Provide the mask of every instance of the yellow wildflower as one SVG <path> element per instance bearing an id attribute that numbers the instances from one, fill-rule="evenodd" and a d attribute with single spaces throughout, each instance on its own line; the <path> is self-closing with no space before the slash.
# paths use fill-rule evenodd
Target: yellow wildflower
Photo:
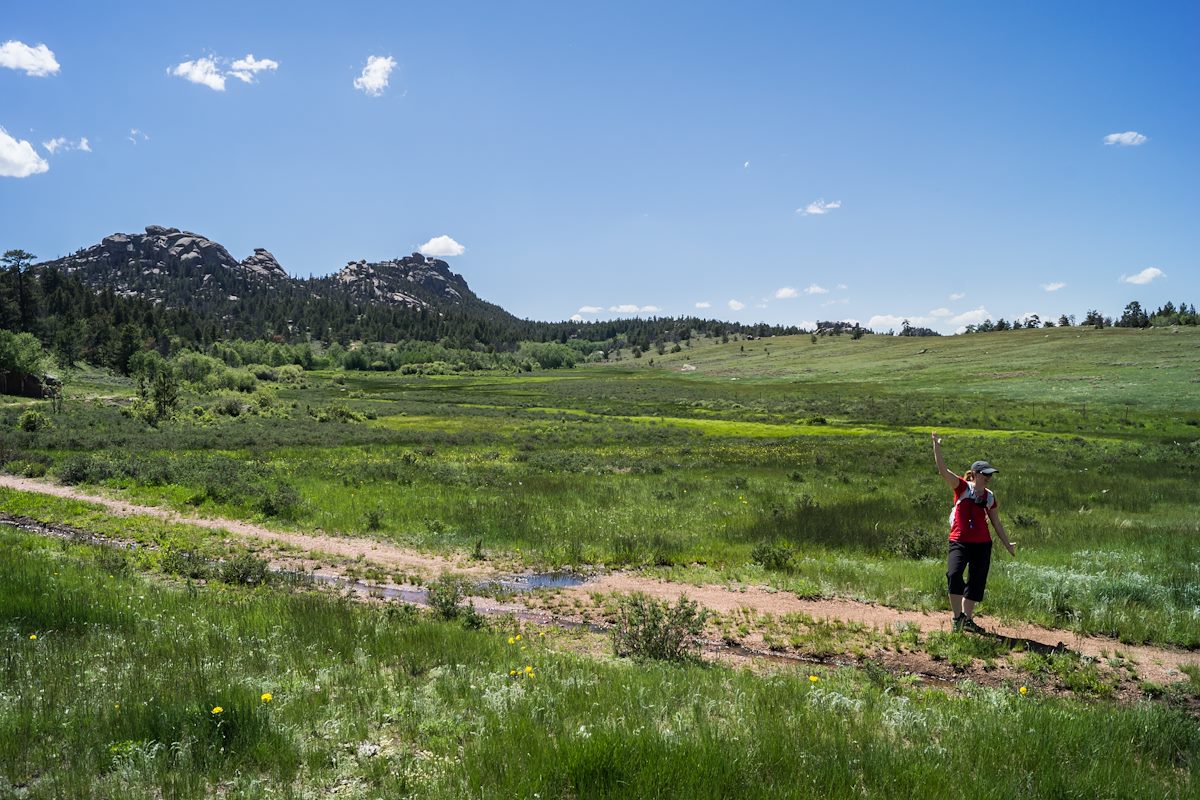
<path id="1" fill-rule="evenodd" d="M 527 674 L 534 672 L 532 666 L 528 665 L 527 665 L 523 671 Z"/>
<path id="2" fill-rule="evenodd" d="M 514 637 L 510 636 L 509 638 L 508 636 L 508 644 L 511 645 L 515 644 L 515 640 L 516 641 Z"/>
<path id="3" fill-rule="evenodd" d="M 522 637 L 520 636 L 522 635 L 518 634 L 514 637 L 516 641 L 520 641 Z"/>
<path id="4" fill-rule="evenodd" d="M 35 640 L 38 638 L 36 634 L 31 634 L 29 637 L 30 640 Z"/>
<path id="5" fill-rule="evenodd" d="M 810 682 L 814 684 L 818 682 L 819 681 L 819 677 L 815 675 L 810 675 L 809 678 Z"/>
<path id="6" fill-rule="evenodd" d="M 260 700 L 264 703 L 270 703 L 273 699 L 273 695 L 269 692 L 265 692 L 260 696 Z"/>
<path id="7" fill-rule="evenodd" d="M 223 712 L 223 707 L 219 706 L 214 706 L 211 713 L 214 715 L 217 715 Z"/>
<path id="8" fill-rule="evenodd" d="M 1021 686 L 1019 690 L 1019 692 L 1022 696 L 1026 695 L 1028 691 L 1026 686 Z"/>

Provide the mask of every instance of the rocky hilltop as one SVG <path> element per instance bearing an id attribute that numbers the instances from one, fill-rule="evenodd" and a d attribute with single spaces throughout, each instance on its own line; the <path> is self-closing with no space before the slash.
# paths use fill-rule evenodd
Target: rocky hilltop
<path id="1" fill-rule="evenodd" d="M 462 277 L 452 272 L 445 261 L 415 252 L 400 259 L 378 262 L 350 262 L 332 277 L 332 281 L 362 299 L 404 305 L 415 308 L 429 305 L 422 297 L 430 294 L 452 303 L 460 303 L 473 295 Z"/>
<path id="2" fill-rule="evenodd" d="M 233 300 L 255 285 L 265 288 L 291 279 L 268 250 L 258 249 L 242 262 L 235 259 L 225 247 L 199 234 L 151 224 L 142 235 L 117 233 L 107 237 L 98 244 L 78 251 L 73 255 L 40 264 L 37 268 L 56 268 L 79 277 L 84 283 L 99 289 L 108 288 L 123 296 L 140 296 L 174 305 L 183 297 Z"/>
<path id="3" fill-rule="evenodd" d="M 347 298 L 361 302 L 414 309 L 443 309 L 447 307 L 490 306 L 477 298 L 461 276 L 451 271 L 447 262 L 418 253 L 382 262 L 354 261 L 327 278 L 292 279 L 269 251 L 260 247 L 239 262 L 224 246 L 196 233 L 151 224 L 143 234 L 116 233 L 69 256 L 35 265 L 36 269 L 55 268 L 76 276 L 85 284 L 99 290 L 109 289 L 122 296 L 148 298 L 172 307 L 229 306 L 268 292 L 277 298 L 285 294 L 303 302 L 303 298 L 336 299 Z"/>

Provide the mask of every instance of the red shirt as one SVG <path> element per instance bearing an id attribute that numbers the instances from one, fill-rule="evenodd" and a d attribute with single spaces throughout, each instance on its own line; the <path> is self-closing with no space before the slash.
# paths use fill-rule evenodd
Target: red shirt
<path id="1" fill-rule="evenodd" d="M 984 494 L 980 495 L 966 482 L 960 478 L 957 486 L 954 491 L 955 497 L 955 504 L 950 514 L 950 540 L 971 543 L 991 542 L 991 538 L 985 506 L 978 505 L 978 497 L 986 497 L 986 508 L 997 508 L 997 502 L 994 494 L 989 490 L 983 490 Z"/>

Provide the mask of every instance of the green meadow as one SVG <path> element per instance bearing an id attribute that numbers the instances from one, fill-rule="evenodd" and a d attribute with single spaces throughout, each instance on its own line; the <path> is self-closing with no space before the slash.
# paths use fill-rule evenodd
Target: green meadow
<path id="1" fill-rule="evenodd" d="M 933 464 L 929 432 L 939 431 L 952 470 L 984 457 L 1001 469 L 993 487 L 1018 558 L 997 551 L 982 614 L 1138 642 L 1196 648 L 1200 642 L 1200 331 L 1057 328 L 939 338 L 869 336 L 693 339 L 676 353 L 617 353 L 611 363 L 528 374 L 479 373 L 430 377 L 378 372 L 307 371 L 300 382 L 250 381 L 239 390 L 185 388 L 173 417 L 151 426 L 129 410 L 137 391 L 131 381 L 88 372 L 71 376 L 63 408 L 40 426 L 21 422 L 36 402 L 7 397 L 0 409 L 4 469 L 188 512 L 256 521 L 273 527 L 372 538 L 433 552 L 470 552 L 531 567 L 626 568 L 691 583 L 756 583 L 807 596 L 847 596 L 902 608 L 945 609 L 944 552 L 950 497 Z M 1170 704 L 1090 702 L 967 686 L 948 692 L 921 689 L 866 670 L 752 674 L 714 666 L 669 666 L 572 655 L 557 631 L 514 653 L 502 621 L 473 631 L 406 611 L 365 607 L 299 589 L 175 583 L 141 574 L 155 563 L 147 554 L 114 561 L 89 549 L 10 532 L 1 538 L 4 704 L 0 716 L 0 796 L 316 796 L 337 785 L 353 796 L 506 797 L 952 795 L 965 780 L 984 796 L 1106 797 L 1195 795 L 1196 721 Z M 187 526 L 108 518 L 93 508 L 4 490 L 0 510 L 219 557 L 220 539 Z M 536 678 L 509 675 L 529 665 Z"/>
<path id="2" fill-rule="evenodd" d="M 1060 698 L 1040 691 L 960 685 L 952 692 L 917 687 L 877 669 L 782 669 L 766 674 L 698 664 L 670 665 L 572 654 L 567 632 L 520 627 L 500 620 L 475 631 L 395 605 L 382 609 L 323 594 L 221 585 L 168 584 L 140 575 L 132 555 L 0 531 L 0 695 L 0 797 L 356 797 L 483 798 L 546 797 L 815 798 L 956 796 L 965 784 L 982 797 L 1195 797 L 1200 738 L 1194 719 L 1161 703 L 1117 705 Z"/>

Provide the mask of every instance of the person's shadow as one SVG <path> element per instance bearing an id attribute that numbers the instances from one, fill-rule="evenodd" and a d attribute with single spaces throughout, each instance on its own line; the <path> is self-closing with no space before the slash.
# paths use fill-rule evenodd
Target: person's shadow
<path id="1" fill-rule="evenodd" d="M 1039 641 L 1018 637 L 1012 637 L 996 633 L 989 633 L 983 635 L 1001 642 L 1010 650 L 1022 649 L 1044 655 L 1062 654 L 1069 650 L 1061 640 L 1053 646 Z"/>

